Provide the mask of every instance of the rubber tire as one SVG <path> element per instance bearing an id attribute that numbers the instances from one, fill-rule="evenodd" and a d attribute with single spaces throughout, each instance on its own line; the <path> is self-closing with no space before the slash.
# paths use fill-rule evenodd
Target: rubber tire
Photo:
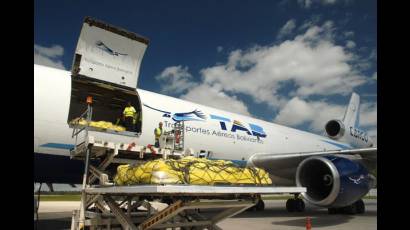
<path id="1" fill-rule="evenodd" d="M 336 208 L 328 208 L 328 214 L 332 215 L 340 213 L 338 212 L 340 211 Z"/>
<path id="2" fill-rule="evenodd" d="M 295 200 L 294 203 L 295 211 L 298 212 L 303 212 L 305 209 L 305 204 L 303 200 L 299 198 Z"/>
<path id="3" fill-rule="evenodd" d="M 264 201 L 259 199 L 257 203 L 254 207 L 255 207 L 256 211 L 263 211 L 265 207 Z"/>
<path id="4" fill-rule="evenodd" d="M 357 214 L 357 211 L 356 204 L 354 203 L 350 205 L 343 208 L 343 212 L 344 214 L 353 215 Z"/>
<path id="5" fill-rule="evenodd" d="M 363 214 L 365 211 L 365 205 L 362 199 L 359 200 L 354 203 L 355 207 L 356 205 L 356 210 L 357 214 Z"/>
<path id="6" fill-rule="evenodd" d="M 286 208 L 288 212 L 293 212 L 297 211 L 295 209 L 295 201 L 296 203 L 295 199 L 291 198 L 287 200 L 286 204 Z"/>

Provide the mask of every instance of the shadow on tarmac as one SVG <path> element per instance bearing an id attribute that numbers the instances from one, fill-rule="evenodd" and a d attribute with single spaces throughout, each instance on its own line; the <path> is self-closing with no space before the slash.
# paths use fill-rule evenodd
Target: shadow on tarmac
<path id="1" fill-rule="evenodd" d="M 354 215 L 328 215 L 326 212 L 326 215 L 311 215 L 307 214 L 302 218 L 295 219 L 291 220 L 281 221 L 275 221 L 271 223 L 274 225 L 281 225 L 288 226 L 301 227 L 305 227 L 306 225 L 306 216 L 310 216 L 311 218 L 311 222 L 312 226 L 319 227 L 323 227 L 334 226 L 346 223 L 348 222 L 356 216 Z M 374 217 L 378 216 L 376 211 L 367 211 L 363 214 L 356 215 L 359 216 L 365 216 Z"/>
<path id="2" fill-rule="evenodd" d="M 322 227 L 333 226 L 343 224 L 348 222 L 354 217 L 352 216 L 335 216 L 331 215 L 333 216 L 327 216 L 311 217 L 311 222 L 312 226 L 318 227 Z M 298 227 L 305 227 L 306 225 L 306 217 L 295 219 L 291 220 L 281 221 L 275 221 L 271 223 L 274 225 L 280 225 Z"/>
<path id="3" fill-rule="evenodd" d="M 238 215 L 230 218 L 258 218 L 281 217 L 289 217 L 289 220 L 277 221 L 273 221 L 271 225 L 278 225 L 298 227 L 305 227 L 306 223 L 306 217 L 311 217 L 311 225 L 317 227 L 323 227 L 339 225 L 346 223 L 353 219 L 356 215 L 344 215 L 340 214 L 334 215 L 329 215 L 326 209 L 306 209 L 306 211 L 302 213 L 288 213 L 283 207 L 268 208 L 261 212 L 253 211 L 255 212 L 246 211 Z M 71 223 L 71 212 L 63 212 L 59 213 L 41 213 L 39 222 L 37 224 L 37 230 L 66 229 L 70 229 Z M 378 212 L 374 210 L 366 210 L 366 213 L 357 215 L 357 216 L 376 217 Z M 202 212 L 200 213 L 205 216 L 212 214 L 221 210 L 214 209 Z M 34 229 L 36 229 L 36 222 L 34 222 Z M 368 205 L 378 205 L 376 204 L 365 204 Z"/>
<path id="4" fill-rule="evenodd" d="M 47 219 L 40 219 L 37 224 L 37 229 L 36 227 L 36 223 L 34 220 L 34 229 L 41 230 L 46 230 L 65 229 L 70 229 L 71 223 L 71 217 L 67 217 L 65 218 Z"/>

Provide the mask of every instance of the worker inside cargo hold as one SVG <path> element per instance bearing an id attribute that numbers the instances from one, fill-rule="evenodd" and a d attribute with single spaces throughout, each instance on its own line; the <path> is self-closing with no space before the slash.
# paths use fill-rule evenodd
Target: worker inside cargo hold
<path id="1" fill-rule="evenodd" d="M 134 125 L 138 116 L 137 112 L 133 106 L 132 106 L 131 102 L 128 102 L 126 107 L 125 108 L 123 112 L 123 116 L 125 125 L 127 131 L 134 131 Z"/>
<path id="2" fill-rule="evenodd" d="M 159 139 L 163 132 L 163 123 L 161 122 L 159 122 L 159 126 L 157 128 L 156 127 L 154 131 L 155 139 L 155 147 L 159 148 L 160 147 L 159 140 Z"/>

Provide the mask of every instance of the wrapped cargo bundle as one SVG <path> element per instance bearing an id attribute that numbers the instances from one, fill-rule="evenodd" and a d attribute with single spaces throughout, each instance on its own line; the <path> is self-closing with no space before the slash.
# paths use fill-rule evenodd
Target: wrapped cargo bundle
<path id="1" fill-rule="evenodd" d="M 121 132 L 121 131 L 125 131 L 126 129 L 125 127 L 117 125 L 114 125 L 113 123 L 105 121 L 90 121 L 89 126 L 104 129 L 109 129 Z M 82 118 L 81 119 L 75 118 L 77 119 L 73 119 L 70 123 L 72 124 L 87 125 L 87 121 L 86 120 Z"/>
<path id="2" fill-rule="evenodd" d="M 87 121 L 83 118 L 76 118 L 72 120 L 71 119 L 70 124 L 75 125 L 85 125 L 83 126 L 87 125 Z"/>
<path id="3" fill-rule="evenodd" d="M 262 169 L 253 167 L 241 168 L 230 161 L 220 160 L 210 160 L 202 158 L 186 157 L 179 160 L 175 160 L 171 159 L 167 160 L 160 159 L 154 160 L 138 166 L 122 165 L 118 166 L 116 175 L 114 179 L 115 184 L 120 185 L 143 184 L 182 184 L 205 185 L 228 184 L 251 184 L 262 185 L 273 184 L 268 173 Z"/>

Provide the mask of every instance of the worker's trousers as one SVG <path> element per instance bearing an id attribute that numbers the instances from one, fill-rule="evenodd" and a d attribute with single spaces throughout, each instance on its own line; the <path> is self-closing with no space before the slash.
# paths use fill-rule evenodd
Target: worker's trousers
<path id="1" fill-rule="evenodd" d="M 129 117 L 125 117 L 125 126 L 127 131 L 134 131 L 133 118 L 134 117 L 127 116 Z"/>

